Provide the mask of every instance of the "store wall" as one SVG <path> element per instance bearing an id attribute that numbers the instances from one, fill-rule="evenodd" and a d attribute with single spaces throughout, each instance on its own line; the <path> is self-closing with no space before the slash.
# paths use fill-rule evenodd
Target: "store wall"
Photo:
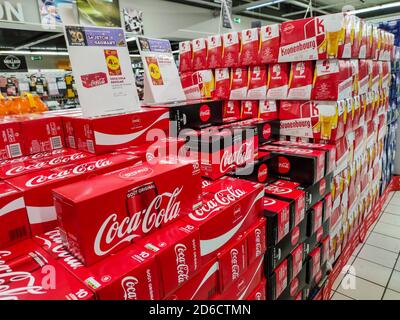
<path id="1" fill-rule="evenodd" d="M 160 0 L 120 0 L 120 9 L 127 8 L 136 8 L 142 10 L 144 14 L 144 28 L 146 36 L 161 37 L 175 39 L 195 38 L 219 32 L 219 16 L 214 18 L 212 10 Z M 0 28 L 10 28 L 36 30 L 43 30 L 40 24 L 37 0 L 7 0 L 12 4 L 21 4 L 24 16 L 25 24 L 0 21 Z M 241 17 L 241 23 L 234 26 L 239 30 L 249 28 L 253 19 L 245 17 Z M 0 0 L 1 6 L 6 0 Z M 265 24 L 272 23 L 268 21 L 264 21 Z M 61 31 L 59 29 L 52 31 Z"/>

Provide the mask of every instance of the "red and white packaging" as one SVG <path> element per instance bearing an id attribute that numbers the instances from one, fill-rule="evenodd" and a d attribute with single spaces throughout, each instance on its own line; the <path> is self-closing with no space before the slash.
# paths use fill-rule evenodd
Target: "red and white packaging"
<path id="1" fill-rule="evenodd" d="M 229 68 L 219 68 L 215 69 L 215 89 L 214 93 L 215 99 L 226 100 L 228 100 L 230 96 L 231 85 Z"/>
<path id="2" fill-rule="evenodd" d="M 241 120 L 241 110 L 242 104 L 241 106 L 241 101 L 237 100 L 227 100 L 229 101 L 224 101 L 223 106 L 223 121 L 224 123 L 228 123 L 237 121 Z"/>
<path id="3" fill-rule="evenodd" d="M 133 166 L 92 178 L 88 181 L 82 181 L 59 188 L 54 190 L 55 202 L 60 229 L 66 238 L 66 244 L 69 250 L 88 266 L 100 260 L 162 227 L 186 215 L 201 204 L 201 183 L 198 163 L 192 162 L 184 162 L 180 163 L 175 160 L 161 160 L 157 165 L 146 164 Z M 81 229 L 82 225 L 91 225 L 85 230 Z M 83 194 L 80 190 L 88 190 Z"/>
<path id="4" fill-rule="evenodd" d="M 352 72 L 350 62 L 343 60 L 318 60 L 316 63 L 314 81 L 312 93 L 312 99 L 317 100 L 331 100 L 335 101 L 352 97 Z"/>
<path id="5" fill-rule="evenodd" d="M 240 65 L 243 66 L 258 65 L 259 63 L 260 40 L 259 39 L 259 29 L 257 28 L 242 30 L 241 35 L 241 44 Z"/>
<path id="6" fill-rule="evenodd" d="M 274 120 L 278 119 L 278 114 L 277 101 L 271 100 L 260 100 L 259 103 L 259 113 L 258 118 L 265 120 Z"/>
<path id="7" fill-rule="evenodd" d="M 249 83 L 247 95 L 247 100 L 262 100 L 266 98 L 267 92 L 267 68 L 264 66 L 251 66 L 249 69 Z"/>
<path id="8" fill-rule="evenodd" d="M 223 63 L 222 67 L 227 67 L 229 68 L 238 67 L 240 62 L 240 40 L 239 33 L 235 32 L 229 32 L 231 33 L 226 33 L 222 35 L 223 49 L 223 58 L 222 63 Z"/>
<path id="9" fill-rule="evenodd" d="M 301 243 L 290 253 L 289 258 L 290 266 L 289 281 L 291 281 L 301 272 L 303 265 L 304 245 L 305 244 Z"/>
<path id="10" fill-rule="evenodd" d="M 281 241 L 290 231 L 290 225 L 291 213 L 290 202 L 285 201 L 271 198 L 269 197 L 264 197 L 263 201 L 264 215 L 267 220 L 267 240 L 268 246 L 274 245 Z"/>
<path id="11" fill-rule="evenodd" d="M 373 41 L 373 24 L 368 22 L 365 22 L 366 26 L 366 54 L 365 58 L 368 59 L 372 59 L 373 51 L 372 53 Z"/>
<path id="12" fill-rule="evenodd" d="M 192 56 L 193 54 L 191 41 L 184 41 L 179 43 L 179 71 L 181 72 L 185 72 L 193 70 L 193 65 Z"/>
<path id="13" fill-rule="evenodd" d="M 257 118 L 258 115 L 259 101 L 253 100 L 248 100 L 246 101 L 242 101 L 241 104 L 241 120 Z"/>
<path id="14" fill-rule="evenodd" d="M 23 136 L 22 136 L 20 123 L 11 118 L 3 117 L 0 120 L 0 132 L 1 136 L 0 141 L 0 158 L 1 160 L 17 158 L 23 155 Z"/>
<path id="15" fill-rule="evenodd" d="M 75 134 L 74 123 L 72 119 L 76 117 L 81 117 L 83 112 L 79 111 L 75 111 L 77 112 L 62 114 L 61 117 L 64 131 L 65 141 L 66 147 L 69 148 L 76 149 L 77 147 Z"/>
<path id="16" fill-rule="evenodd" d="M 13 246 L 0 250 L 0 263 L 2 267 L 0 273 L 0 277 L 2 280 L 2 290 L 0 296 L 2 300 L 90 300 L 94 298 L 92 292 L 83 284 L 60 265 L 48 254 L 31 240 L 26 240 Z"/>
<path id="17" fill-rule="evenodd" d="M 79 117 L 71 118 L 74 124 L 74 128 L 77 146 L 79 150 L 95 154 L 102 154 L 112 152 L 120 148 L 149 143 L 147 139 L 147 135 L 152 129 L 156 129 L 164 131 L 167 137 L 169 132 L 169 110 L 160 108 L 143 108 L 137 112 L 112 116 L 108 116 L 92 118 Z"/>
<path id="18" fill-rule="evenodd" d="M 248 263 L 249 265 L 254 261 L 265 253 L 267 245 L 267 241 L 266 239 L 267 235 L 266 224 L 266 218 L 262 218 L 252 226 L 245 233 L 247 240 L 247 249 Z"/>
<path id="19" fill-rule="evenodd" d="M 216 253 L 220 252 L 229 242 L 251 226 L 261 217 L 261 200 L 264 194 L 262 185 L 239 179 L 226 177 L 214 183 L 207 190 L 207 194 L 203 195 L 204 199 L 203 206 L 190 213 L 185 219 L 188 223 L 196 225 L 200 230 L 200 240 L 201 262 L 205 263 L 214 257 Z"/>
<path id="20" fill-rule="evenodd" d="M 253 292 L 247 297 L 247 300 L 258 301 L 265 301 L 266 299 L 266 281 L 267 280 L 263 279 Z"/>
<path id="21" fill-rule="evenodd" d="M 207 38 L 207 49 L 208 47 L 207 55 L 207 68 L 210 69 L 220 68 L 222 65 L 222 59 L 223 51 L 222 40 L 221 35 L 212 35 Z"/>
<path id="22" fill-rule="evenodd" d="M 387 88 L 389 88 L 390 84 L 391 66 L 391 62 L 389 61 L 382 61 L 382 78 L 381 87 L 383 90 Z"/>
<path id="23" fill-rule="evenodd" d="M 88 178 L 90 176 L 116 170 L 126 166 L 132 165 L 143 160 L 136 157 L 125 155 L 107 155 L 103 156 L 86 159 L 76 163 L 51 169 L 34 172 L 7 180 L 13 186 L 22 191 L 25 203 L 32 234 L 35 235 L 43 233 L 56 227 L 57 223 L 57 217 L 53 199 L 52 190 L 57 187 Z M 87 188 L 79 190 L 81 192 Z"/>
<path id="24" fill-rule="evenodd" d="M 207 68 L 207 43 L 206 38 L 198 38 L 200 39 L 196 39 L 192 40 L 193 61 L 193 70 L 203 70 Z"/>
<path id="25" fill-rule="evenodd" d="M 156 256 L 156 260 L 159 267 L 163 290 L 162 297 L 168 296 L 177 288 L 181 286 L 188 281 L 194 275 L 200 266 L 200 242 L 199 230 L 192 225 L 182 221 L 178 221 L 165 227 L 140 241 L 135 245 L 147 251 L 152 251 Z"/>
<path id="26" fill-rule="evenodd" d="M 208 69 L 206 70 L 201 70 L 190 72 L 182 73 L 180 76 L 182 87 L 184 91 L 187 100 L 195 100 L 211 98 L 214 96 L 215 83 L 213 71 Z"/>
<path id="27" fill-rule="evenodd" d="M 240 278 L 247 268 L 248 264 L 247 247 L 247 238 L 242 235 L 236 239 L 232 241 L 225 249 L 218 253 L 218 260 L 220 269 L 219 271 L 220 287 L 221 292 L 235 281 Z"/>
<path id="28" fill-rule="evenodd" d="M 34 155 L 29 156 L 25 157 L 26 161 L 17 162 L 17 161 L 2 165 L 0 168 L 0 179 L 4 180 L 42 170 L 45 170 L 62 166 L 70 164 L 75 162 L 79 162 L 94 156 L 90 154 L 85 152 L 74 151 L 72 148 L 71 150 L 67 150 L 65 152 L 53 155 L 55 156 L 41 158 Z M 53 152 L 49 152 L 50 155 Z"/>
<path id="29" fill-rule="evenodd" d="M 321 248 L 317 246 L 309 255 L 309 259 L 307 263 L 307 283 L 309 284 L 314 282 L 318 283 L 321 277 Z"/>
<path id="30" fill-rule="evenodd" d="M 323 207 L 324 205 L 322 201 L 320 201 L 315 204 L 308 212 L 308 236 L 312 236 L 322 225 L 323 221 Z"/>
<path id="31" fill-rule="evenodd" d="M 344 38 L 343 42 L 339 44 L 338 54 L 338 58 L 341 59 L 350 58 L 353 56 L 352 53 L 353 41 L 355 40 L 354 33 L 355 15 L 345 14 L 344 19 Z"/>
<path id="32" fill-rule="evenodd" d="M 231 71 L 231 82 L 230 95 L 229 100 L 245 100 L 247 97 L 248 88 L 249 84 L 249 75 L 248 68 L 246 67 L 238 67 L 236 68 L 232 68 Z"/>
<path id="33" fill-rule="evenodd" d="M 279 110 L 280 128 L 280 134 L 288 136 L 336 141 L 344 135 L 345 123 L 345 104 L 340 102 L 330 101 L 315 101 L 311 102 L 293 101 L 281 101 Z"/>
<path id="34" fill-rule="evenodd" d="M 260 30 L 260 39 L 261 43 L 260 56 L 260 63 L 264 64 L 277 63 L 279 54 L 280 42 L 280 32 L 281 24 L 274 24 L 272 25 L 262 26 Z"/>
<path id="35" fill-rule="evenodd" d="M 264 257 L 260 257 L 250 265 L 248 267 L 247 271 L 237 280 L 231 285 L 218 295 L 214 296 L 213 300 L 243 300 L 253 292 L 264 278 L 263 271 Z"/>
<path id="36" fill-rule="evenodd" d="M 359 57 L 362 39 L 362 29 L 361 20 L 358 16 L 354 16 L 353 25 L 353 35 L 354 39 L 352 44 L 351 53 L 351 58 L 357 58 Z"/>
<path id="37" fill-rule="evenodd" d="M 169 300 L 208 300 L 212 298 L 217 292 L 219 287 L 219 264 L 217 260 L 211 260 L 200 268 L 197 274 L 190 279 L 179 288 L 167 297 L 164 299 Z"/>
<path id="38" fill-rule="evenodd" d="M 352 97 L 355 97 L 359 95 L 359 60 L 355 59 L 351 59 L 350 61 L 349 59 L 351 69 L 352 77 Z"/>
<path id="39" fill-rule="evenodd" d="M 57 116 L 31 115 L 21 115 L 16 117 L 17 121 L 19 121 L 21 126 L 21 135 L 24 141 L 24 149 L 23 154 L 27 155 L 36 153 L 49 151 L 65 147 L 63 127 L 61 117 Z"/>
<path id="40" fill-rule="evenodd" d="M 372 80 L 371 91 L 377 92 L 379 90 L 380 86 L 380 82 L 382 70 L 382 62 L 380 61 L 373 61 L 372 64 L 372 68 L 371 72 L 372 76 Z"/>
<path id="41" fill-rule="evenodd" d="M 19 191 L 7 183 L 0 180 L 0 248 L 7 247 L 25 239 L 30 238 L 30 229 L 23 196 L 22 192 Z"/>
<path id="42" fill-rule="evenodd" d="M 313 83 L 314 63 L 311 61 L 306 61 L 304 62 L 292 62 L 290 71 L 290 75 L 289 79 L 287 99 L 294 100 L 292 99 L 305 100 L 311 100 L 311 92 Z"/>
<path id="43" fill-rule="evenodd" d="M 267 280 L 267 299 L 276 300 L 282 293 L 286 288 L 288 285 L 288 278 L 289 274 L 288 265 L 288 261 L 286 258 L 281 264 L 277 266 Z"/>
<path id="44" fill-rule="evenodd" d="M 290 65 L 286 63 L 277 63 L 275 64 L 270 64 L 268 67 L 268 72 L 267 95 L 267 99 L 278 100 L 282 99 L 286 99 L 287 95 L 289 79 Z"/>
<path id="45" fill-rule="evenodd" d="M 367 57 L 367 40 L 368 42 L 367 33 L 367 24 L 364 20 L 360 20 L 361 38 L 360 48 L 358 58 L 361 59 L 366 59 Z"/>
<path id="46" fill-rule="evenodd" d="M 372 64 L 372 61 L 364 60 L 358 60 L 358 65 L 359 63 L 358 70 L 358 71 L 359 92 L 358 92 L 360 95 L 365 94 L 369 91 L 370 79 L 370 67 L 369 63 L 371 62 Z"/>

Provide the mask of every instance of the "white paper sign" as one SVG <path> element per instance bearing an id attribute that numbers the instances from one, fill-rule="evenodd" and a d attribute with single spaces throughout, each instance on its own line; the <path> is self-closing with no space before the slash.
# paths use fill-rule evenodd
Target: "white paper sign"
<path id="1" fill-rule="evenodd" d="M 144 102 L 149 104 L 154 103 L 167 103 L 181 101 L 185 101 L 186 97 L 182 87 L 179 75 L 172 53 L 171 46 L 169 40 L 153 39 L 138 36 L 137 41 L 142 60 L 145 73 Z"/>
<path id="2" fill-rule="evenodd" d="M 124 32 L 122 28 L 87 27 L 77 26 L 65 26 L 64 30 L 71 63 L 77 87 L 80 103 L 82 107 L 83 115 L 89 117 L 131 112 L 139 109 L 139 100 L 132 68 Z"/>

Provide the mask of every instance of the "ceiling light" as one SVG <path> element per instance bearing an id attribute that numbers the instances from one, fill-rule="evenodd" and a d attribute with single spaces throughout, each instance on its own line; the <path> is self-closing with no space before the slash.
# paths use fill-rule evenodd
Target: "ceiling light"
<path id="1" fill-rule="evenodd" d="M 370 7 L 354 10 L 349 12 L 350 14 L 354 14 L 363 13 L 374 11 L 386 9 L 395 7 L 400 6 L 400 2 L 396 2 L 392 3 L 389 3 L 372 7 Z"/>
<path id="2" fill-rule="evenodd" d="M 0 54 L 4 54 L 23 55 L 34 55 L 53 56 L 68 56 L 69 54 L 68 52 L 64 51 L 65 52 L 59 51 L 17 51 L 13 50 L 15 51 L 0 51 Z"/>
<path id="3" fill-rule="evenodd" d="M 270 6 L 271 5 L 280 3 L 285 1 L 287 0 L 273 0 L 275 1 L 270 1 L 257 5 L 252 6 L 245 9 L 248 11 L 260 8 L 267 6 Z"/>

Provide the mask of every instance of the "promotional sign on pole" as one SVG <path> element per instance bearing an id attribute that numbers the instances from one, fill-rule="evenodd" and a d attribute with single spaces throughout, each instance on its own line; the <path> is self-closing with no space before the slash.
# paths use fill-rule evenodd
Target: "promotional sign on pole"
<path id="1" fill-rule="evenodd" d="M 222 24 L 224 28 L 232 29 L 233 28 L 232 17 L 232 0 L 222 0 L 221 4 L 222 6 Z"/>
<path id="2" fill-rule="evenodd" d="M 144 102 L 149 104 L 156 103 L 168 103 L 187 100 L 182 87 L 177 67 L 174 60 L 171 47 L 169 40 L 158 39 L 154 39 L 143 37 L 138 37 L 137 42 L 143 63 L 145 79 L 144 80 Z"/>
<path id="3" fill-rule="evenodd" d="M 139 100 L 130 58 L 124 32 L 122 28 L 89 27 L 75 26 L 64 26 L 65 35 L 72 68 L 76 83 L 80 102 L 84 116 L 89 117 L 131 112 L 139 109 Z"/>

